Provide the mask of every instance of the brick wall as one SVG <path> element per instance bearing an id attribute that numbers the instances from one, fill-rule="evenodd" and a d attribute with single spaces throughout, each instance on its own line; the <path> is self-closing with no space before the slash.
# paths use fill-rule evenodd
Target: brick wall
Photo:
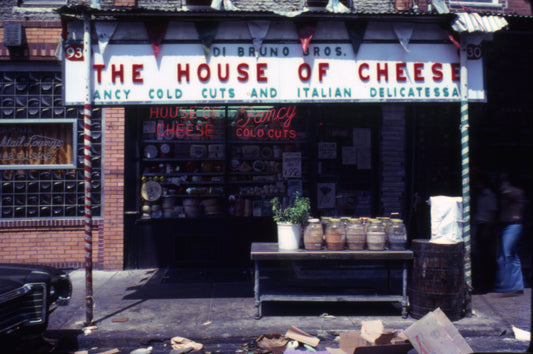
<path id="1" fill-rule="evenodd" d="M 82 219 L 0 220 L 0 262 L 45 264 L 65 268 L 83 268 L 85 256 L 84 251 L 84 228 Z M 103 218 L 94 218 L 92 235 L 93 239 L 93 261 L 95 269 L 122 269 L 124 237 L 123 223 L 124 151 L 124 108 L 108 108 L 104 110 L 105 134 L 105 144 L 103 174 Z M 23 51 L 13 57 L 8 48 L 0 44 L 0 60 L 16 62 L 20 60 L 41 61 L 56 61 L 55 52 L 61 38 L 61 23 L 57 21 L 11 21 L 23 24 L 25 46 Z M 0 26 L 0 38 L 3 38 L 3 26 Z"/>
<path id="2" fill-rule="evenodd" d="M 104 169 L 103 173 L 104 179 L 104 223 L 103 240 L 99 246 L 104 250 L 101 261 L 105 269 L 121 269 L 123 265 L 124 225 L 124 204 L 123 200 L 124 190 L 124 133 L 125 111 L 123 107 L 115 107 L 104 109 L 105 131 Z"/>
<path id="3" fill-rule="evenodd" d="M 0 262 L 9 263 L 25 263 L 50 265 L 65 268 L 82 268 L 84 264 L 84 233 L 83 220 L 21 220 L 19 221 L 0 221 Z M 98 244 L 101 232 L 100 221 L 95 220 L 93 228 L 93 243 Z M 100 249 L 94 249 L 93 259 L 97 260 L 100 256 Z M 102 268 L 97 264 L 94 268 Z"/>
<path id="4" fill-rule="evenodd" d="M 136 6 L 136 0 L 115 0 L 114 5 L 118 7 L 132 7 Z"/>
<path id="5" fill-rule="evenodd" d="M 23 47 L 19 49 L 15 48 L 13 51 L 1 44 L 0 45 L 0 60 L 12 60 L 14 56 L 18 59 L 33 60 L 57 60 L 56 53 L 61 37 L 61 23 L 58 21 L 7 21 L 3 23 L 21 23 L 23 32 Z M 0 38 L 3 38 L 3 27 L 0 27 Z"/>
<path id="6" fill-rule="evenodd" d="M 0 220 L 0 262 L 13 263 L 35 263 L 63 267 L 82 268 L 84 264 L 84 231 L 83 220 L 79 219 L 68 220 L 64 219 L 44 220 Z M 94 217 L 92 234 L 93 242 L 93 262 L 96 269 L 123 269 L 124 241 L 124 207 L 123 203 L 124 187 L 124 123 L 125 111 L 123 107 L 104 109 L 105 140 L 103 180 L 104 190 L 103 219 Z"/>

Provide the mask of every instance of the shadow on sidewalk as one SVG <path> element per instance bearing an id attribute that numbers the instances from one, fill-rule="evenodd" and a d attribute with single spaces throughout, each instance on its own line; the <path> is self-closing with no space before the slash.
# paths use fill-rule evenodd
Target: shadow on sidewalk
<path id="1" fill-rule="evenodd" d="M 245 268 L 233 268 L 229 269 L 223 268 L 218 269 L 208 268 L 169 268 L 165 269 L 158 269 L 146 282 L 139 286 L 129 288 L 130 293 L 123 298 L 130 300 L 196 298 L 253 298 L 253 283 L 251 271 Z"/>
<path id="2" fill-rule="evenodd" d="M 128 289 L 129 293 L 123 298 L 127 300 L 138 300 L 130 306 L 135 306 L 144 301 L 155 299 L 211 299 L 222 307 L 225 298 L 231 303 L 243 300 L 248 302 L 251 307 L 254 303 L 253 272 L 247 268 L 171 268 L 155 270 L 142 285 L 134 287 Z M 280 302 L 267 302 L 263 303 L 262 312 L 264 316 L 352 316 L 399 316 L 401 312 L 401 304 L 393 302 L 364 302 L 360 303 L 327 301 L 321 302 L 292 301 Z M 302 279 L 306 282 L 319 288 L 321 283 L 313 279 Z M 351 288 L 350 282 L 345 287 Z"/>

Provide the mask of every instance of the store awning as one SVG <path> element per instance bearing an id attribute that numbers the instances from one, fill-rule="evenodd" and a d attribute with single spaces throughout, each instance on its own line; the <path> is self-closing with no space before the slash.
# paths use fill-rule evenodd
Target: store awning
<path id="1" fill-rule="evenodd" d="M 461 33 L 465 32 L 472 33 L 474 32 L 491 33 L 495 32 L 507 27 L 508 23 L 503 17 L 491 15 L 483 16 L 477 13 L 457 13 L 455 19 L 452 23 L 452 28 L 457 32 Z"/>

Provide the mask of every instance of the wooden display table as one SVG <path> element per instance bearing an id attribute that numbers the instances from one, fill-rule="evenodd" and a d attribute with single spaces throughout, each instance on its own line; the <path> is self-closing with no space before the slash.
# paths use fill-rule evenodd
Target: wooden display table
<path id="1" fill-rule="evenodd" d="M 407 294 L 408 264 L 413 258 L 413 252 L 409 250 L 393 251 L 388 250 L 380 251 L 360 250 L 362 251 L 344 250 L 336 251 L 324 250 L 312 251 L 303 249 L 291 250 L 280 250 L 277 243 L 252 243 L 251 252 L 251 258 L 254 262 L 255 269 L 254 280 L 255 305 L 256 309 L 256 318 L 260 318 L 262 314 L 261 306 L 263 301 L 335 301 L 366 302 L 371 301 L 400 302 L 402 307 L 402 317 L 407 318 Z M 395 263 L 401 263 L 402 277 L 401 294 L 381 293 L 374 292 L 366 294 L 348 291 L 351 289 L 317 289 L 321 283 L 314 281 L 305 282 L 312 286 L 305 289 L 295 281 L 288 288 L 276 283 L 270 288 L 263 286 L 263 281 L 261 277 L 262 263 L 270 261 L 287 262 L 314 261 L 319 263 L 324 262 L 332 262 L 336 264 L 341 264 L 346 261 L 360 263 L 381 264 L 387 266 L 387 277 L 388 288 L 390 291 L 390 264 Z"/>

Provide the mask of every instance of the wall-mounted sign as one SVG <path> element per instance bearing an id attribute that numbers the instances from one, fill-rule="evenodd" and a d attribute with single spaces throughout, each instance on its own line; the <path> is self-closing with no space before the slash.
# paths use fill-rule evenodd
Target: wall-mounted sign
<path id="1" fill-rule="evenodd" d="M 75 120 L 44 120 L 35 121 L 29 120 L 16 119 L 12 120 L 4 120 L 0 121 L 0 169 L 31 169 L 54 168 L 76 168 L 76 135 L 74 134 Z"/>
<path id="2" fill-rule="evenodd" d="M 334 142 L 319 142 L 318 145 L 318 158 L 321 159 L 336 159 L 337 157 L 337 144 Z"/>
<path id="3" fill-rule="evenodd" d="M 283 152 L 282 166 L 283 176 L 285 178 L 302 178 L 302 170 L 301 163 L 302 157 L 300 152 Z"/>
<path id="4" fill-rule="evenodd" d="M 238 109 L 234 116 L 232 125 L 235 137 L 242 140 L 254 139 L 259 140 L 294 140 L 297 133 L 293 125 L 296 114 L 296 105 L 288 105 L 286 106 L 270 106 L 266 107 L 260 106 L 243 106 Z"/>
<path id="5" fill-rule="evenodd" d="M 335 208 L 336 204 L 336 187 L 335 183 L 317 183 L 317 208 L 322 209 L 331 208 Z"/>
<path id="6" fill-rule="evenodd" d="M 103 105 L 116 104 L 141 104 L 222 103 L 239 102 L 243 103 L 320 102 L 380 102 L 460 101 L 459 58 L 457 49 L 453 44 L 435 43 L 410 43 L 408 52 L 398 43 L 362 43 L 355 58 L 351 43 L 339 41 L 325 44 L 311 44 L 307 55 L 302 54 L 301 44 L 294 43 L 264 44 L 258 57 L 252 43 L 217 43 L 212 46 L 210 56 L 206 59 L 201 43 L 167 43 L 162 45 L 158 58 L 154 57 L 151 45 L 146 43 L 120 44 L 109 43 L 104 56 L 93 54 L 91 78 L 93 82 L 92 98 L 95 104 Z M 85 81 L 78 74 L 84 72 L 84 62 L 77 60 L 76 51 L 65 51 L 65 99 L 67 104 L 81 104 L 84 100 Z M 484 90 L 482 60 L 468 60 L 469 100 L 484 100 Z"/>

